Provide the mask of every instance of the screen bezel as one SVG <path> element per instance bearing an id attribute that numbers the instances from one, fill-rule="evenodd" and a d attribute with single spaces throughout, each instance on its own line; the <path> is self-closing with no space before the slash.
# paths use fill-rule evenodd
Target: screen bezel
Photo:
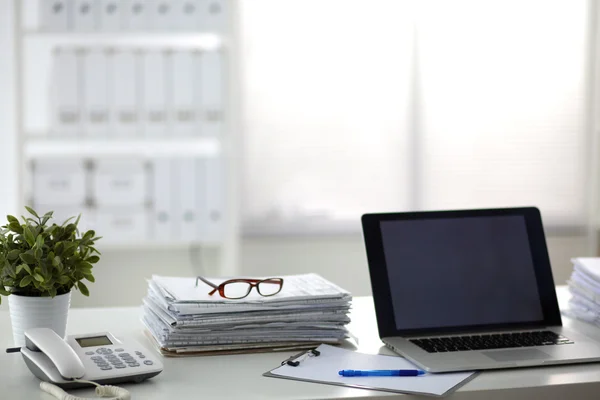
<path id="1" fill-rule="evenodd" d="M 534 207 L 516 208 L 406 212 L 398 213 L 380 213 L 364 214 L 361 219 L 369 269 L 373 298 L 375 306 L 379 334 L 381 338 L 395 336 L 404 336 L 430 334 L 438 334 L 498 330 L 523 329 L 562 325 L 541 216 L 539 209 Z M 436 328 L 408 329 L 397 329 L 396 325 L 384 251 L 381 229 L 381 222 L 399 220 L 432 219 L 478 217 L 485 216 L 522 216 L 525 220 L 527 232 L 543 314 L 543 320 L 527 322 L 463 326 Z"/>

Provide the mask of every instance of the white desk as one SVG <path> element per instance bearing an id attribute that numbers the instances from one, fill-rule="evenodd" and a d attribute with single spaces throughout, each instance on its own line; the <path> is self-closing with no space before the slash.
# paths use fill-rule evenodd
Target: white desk
<path id="1" fill-rule="evenodd" d="M 257 354 L 182 358 L 162 358 L 165 368 L 160 375 L 141 384 L 130 384 L 122 385 L 131 391 L 133 399 L 202 399 L 329 399 L 388 398 L 402 395 L 280 379 L 262 377 L 262 373 L 279 365 L 280 361 L 296 352 L 282 352 Z M 600 397 L 600 363 L 579 365 L 490 371 L 483 372 L 452 395 L 451 399 L 549 399 L 596 399 Z M 72 309 L 69 316 L 68 333 L 81 333 L 107 330 L 118 336 L 125 335 L 131 337 L 152 348 L 142 333 L 139 308 L 98 308 L 94 309 Z M 10 400 L 53 399 L 39 390 L 39 381 L 27 369 L 20 354 L 8 354 L 1 352 L 0 357 L 0 398 Z M 391 354 L 378 339 L 375 318 L 371 298 L 356 298 L 352 317 L 351 330 L 361 339 L 358 348 L 362 352 Z M 0 312 L 0 348 L 12 347 L 12 336 L 8 312 Z M 600 330 L 586 324 L 563 317 L 563 323 L 590 335 L 600 338 Z M 92 390 L 82 389 L 69 392 L 81 396 L 95 397 Z M 559 293 L 562 302 L 567 299 L 565 288 L 560 288 Z M 404 399 L 424 399 L 420 396 L 403 396 Z M 345 347 L 354 348 L 349 342 Z"/>

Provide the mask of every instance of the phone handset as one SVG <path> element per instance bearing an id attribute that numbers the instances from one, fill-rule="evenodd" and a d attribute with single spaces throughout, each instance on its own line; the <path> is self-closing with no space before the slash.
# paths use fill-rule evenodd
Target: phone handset
<path id="1" fill-rule="evenodd" d="M 35 328 L 27 330 L 25 336 L 26 348 L 31 351 L 44 353 L 56 368 L 62 377 L 66 379 L 75 379 L 82 378 L 85 374 L 85 369 L 83 364 L 72 347 L 70 346 L 52 330 L 47 328 Z"/>

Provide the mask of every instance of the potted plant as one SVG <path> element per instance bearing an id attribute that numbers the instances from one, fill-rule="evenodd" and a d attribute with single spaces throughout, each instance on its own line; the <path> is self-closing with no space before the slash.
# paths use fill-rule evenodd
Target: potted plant
<path id="1" fill-rule="evenodd" d="M 22 221 L 11 215 L 7 216 L 8 223 L 0 228 L 0 295 L 8 296 L 15 345 L 24 346 L 23 330 L 34 327 L 47 327 L 53 329 L 61 337 L 65 336 L 68 312 L 72 288 L 78 289 L 85 297 L 90 294 L 83 280 L 95 282 L 92 272 L 93 265 L 99 261 L 99 251 L 93 246 L 98 239 L 92 229 L 82 234 L 78 231 L 78 224 L 81 216 L 70 218 L 60 225 L 49 222 L 53 217 L 52 210 L 40 217 L 31 207 L 25 207 L 32 217 L 21 217 Z"/>

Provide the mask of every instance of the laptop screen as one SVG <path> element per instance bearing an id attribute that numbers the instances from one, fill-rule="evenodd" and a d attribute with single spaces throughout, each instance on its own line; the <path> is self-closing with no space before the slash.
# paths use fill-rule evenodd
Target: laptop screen
<path id="1" fill-rule="evenodd" d="M 523 215 L 493 215 L 452 218 L 430 218 L 380 221 L 381 238 L 396 330 L 412 330 L 536 322 L 544 319 L 526 221 Z"/>

